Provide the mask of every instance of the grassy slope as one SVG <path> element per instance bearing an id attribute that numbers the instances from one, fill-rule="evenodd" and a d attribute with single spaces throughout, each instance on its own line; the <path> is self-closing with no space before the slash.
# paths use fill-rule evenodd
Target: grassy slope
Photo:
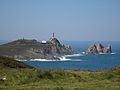
<path id="1" fill-rule="evenodd" d="M 120 67 L 114 69 L 109 71 L 100 71 L 96 72 L 88 71 L 70 70 L 66 71 L 62 70 L 54 71 L 50 70 L 48 71 L 44 71 L 32 68 L 27 65 L 24 64 L 14 60 L 10 58 L 2 57 L 0 57 L 0 90 L 2 89 L 2 90 L 6 89 L 7 90 L 37 90 L 35 89 L 40 90 L 120 90 Z M 5 76 L 6 80 L 2 80 Z"/>
<path id="2" fill-rule="evenodd" d="M 25 64 L 21 62 L 15 60 L 11 58 L 0 56 L 0 68 L 32 68 L 32 67 Z"/>
<path id="3" fill-rule="evenodd" d="M 120 68 L 117 68 L 117 69 L 109 71 L 100 71 L 96 72 L 86 71 L 77 71 L 73 70 L 67 71 L 62 70 L 56 71 L 48 70 L 50 71 L 45 71 L 34 69 L 1 69 L 0 72 L 0 77 L 6 77 L 6 80 L 4 81 L 1 80 L 0 83 L 0 88 L 3 89 L 8 89 L 12 90 L 16 89 L 27 90 L 37 90 L 35 89 L 42 90 L 40 89 L 45 90 L 120 90 Z"/>

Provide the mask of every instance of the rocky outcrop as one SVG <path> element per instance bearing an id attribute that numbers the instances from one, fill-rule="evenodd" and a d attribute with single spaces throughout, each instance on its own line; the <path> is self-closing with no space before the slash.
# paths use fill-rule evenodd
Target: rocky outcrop
<path id="1" fill-rule="evenodd" d="M 112 45 L 107 45 L 105 49 L 102 45 L 103 44 L 97 43 L 99 44 L 96 44 L 92 46 L 90 46 L 86 52 L 86 54 L 99 54 L 103 53 L 107 54 L 108 53 L 112 53 L 111 46 Z"/>
<path id="2" fill-rule="evenodd" d="M 50 38 L 49 42 L 51 45 L 51 49 L 50 53 L 52 53 L 52 55 L 58 56 L 65 55 L 69 55 L 77 53 L 69 46 L 62 45 L 57 39 L 58 38 Z"/>
<path id="3" fill-rule="evenodd" d="M 51 38 L 47 41 L 46 42 L 46 43 L 39 42 L 35 40 L 31 40 L 23 39 L 18 40 L 2 45 L 0 45 L 0 56 L 4 56 L 11 57 L 17 59 L 23 60 L 24 59 L 28 60 L 33 59 L 59 59 L 56 57 L 64 55 L 75 54 L 76 52 L 70 47 L 63 45 L 59 42 L 57 38 L 51 37 L 53 38 Z"/>

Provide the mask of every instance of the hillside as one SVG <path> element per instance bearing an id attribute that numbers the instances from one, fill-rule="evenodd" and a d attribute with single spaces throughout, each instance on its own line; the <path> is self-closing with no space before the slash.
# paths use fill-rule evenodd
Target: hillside
<path id="1" fill-rule="evenodd" d="M 67 55 L 71 54 L 75 54 L 76 52 L 69 46 L 62 45 L 58 40 L 58 39 L 53 37 L 51 38 L 47 41 L 45 42 L 47 43 L 42 43 L 35 40 L 31 40 L 23 39 L 17 40 L 6 44 L 0 45 L 0 56 L 4 56 L 11 57 L 15 59 L 19 59 L 23 60 L 24 59 L 28 60 L 33 59 L 58 59 L 57 56 Z"/>
<path id="2" fill-rule="evenodd" d="M 41 70 L 33 68 L 21 62 L 15 60 L 11 58 L 5 57 L 0 57 L 0 90 L 119 90 L 120 88 L 120 67 L 117 67 L 111 70 L 107 71 L 95 71 L 97 72 L 90 71 L 72 70 Z"/>
<path id="3" fill-rule="evenodd" d="M 117 67 L 117 68 L 107 71 L 99 71 L 95 72 L 89 71 L 71 70 L 66 71 L 64 70 L 59 70 L 55 71 L 51 70 L 46 71 L 35 69 L 0 69 L 0 78 L 6 78 L 6 80 L 0 80 L 0 89 L 3 90 L 120 90 L 120 67 Z"/>
<path id="4" fill-rule="evenodd" d="M 32 68 L 32 67 L 21 62 L 17 61 L 12 58 L 11 58 L 0 56 L 0 68 Z"/>

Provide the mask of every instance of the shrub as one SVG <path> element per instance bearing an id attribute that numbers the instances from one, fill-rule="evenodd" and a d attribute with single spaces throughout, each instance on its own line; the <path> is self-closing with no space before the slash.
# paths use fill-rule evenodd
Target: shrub
<path id="1" fill-rule="evenodd" d="M 74 90 L 86 90 L 83 88 L 74 88 Z"/>
<path id="2" fill-rule="evenodd" d="M 57 87 L 52 90 L 68 90 L 62 87 Z"/>
<path id="3" fill-rule="evenodd" d="M 53 79 L 53 77 L 52 73 L 48 71 L 43 71 L 45 72 L 40 72 L 37 76 L 42 79 Z"/>

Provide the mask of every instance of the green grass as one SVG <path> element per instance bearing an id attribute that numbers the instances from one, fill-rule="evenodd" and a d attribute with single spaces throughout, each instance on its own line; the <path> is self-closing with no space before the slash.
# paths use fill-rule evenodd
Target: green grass
<path id="1" fill-rule="evenodd" d="M 0 77 L 6 77 L 6 80 L 0 80 L 0 89 L 13 90 L 19 89 L 20 90 L 120 90 L 120 72 L 119 68 L 113 69 L 115 70 L 105 71 L 97 71 L 99 72 L 86 71 L 72 70 L 68 71 L 60 70 L 54 71 L 50 70 L 46 71 L 35 69 L 12 69 L 8 68 L 10 69 L 0 69 Z"/>
<path id="2" fill-rule="evenodd" d="M 120 90 L 120 67 L 115 67 L 117 68 L 107 71 L 99 71 L 95 72 L 89 71 L 71 70 L 46 70 L 48 71 L 36 69 L 31 67 L 27 65 L 22 63 L 23 62 L 15 61 L 14 59 L 6 57 L 0 57 L 0 90 Z M 6 78 L 6 80 L 3 80 L 3 78 Z"/>
<path id="3" fill-rule="evenodd" d="M 21 62 L 17 61 L 12 58 L 11 58 L 0 56 L 0 68 L 32 68 L 32 67 Z"/>

